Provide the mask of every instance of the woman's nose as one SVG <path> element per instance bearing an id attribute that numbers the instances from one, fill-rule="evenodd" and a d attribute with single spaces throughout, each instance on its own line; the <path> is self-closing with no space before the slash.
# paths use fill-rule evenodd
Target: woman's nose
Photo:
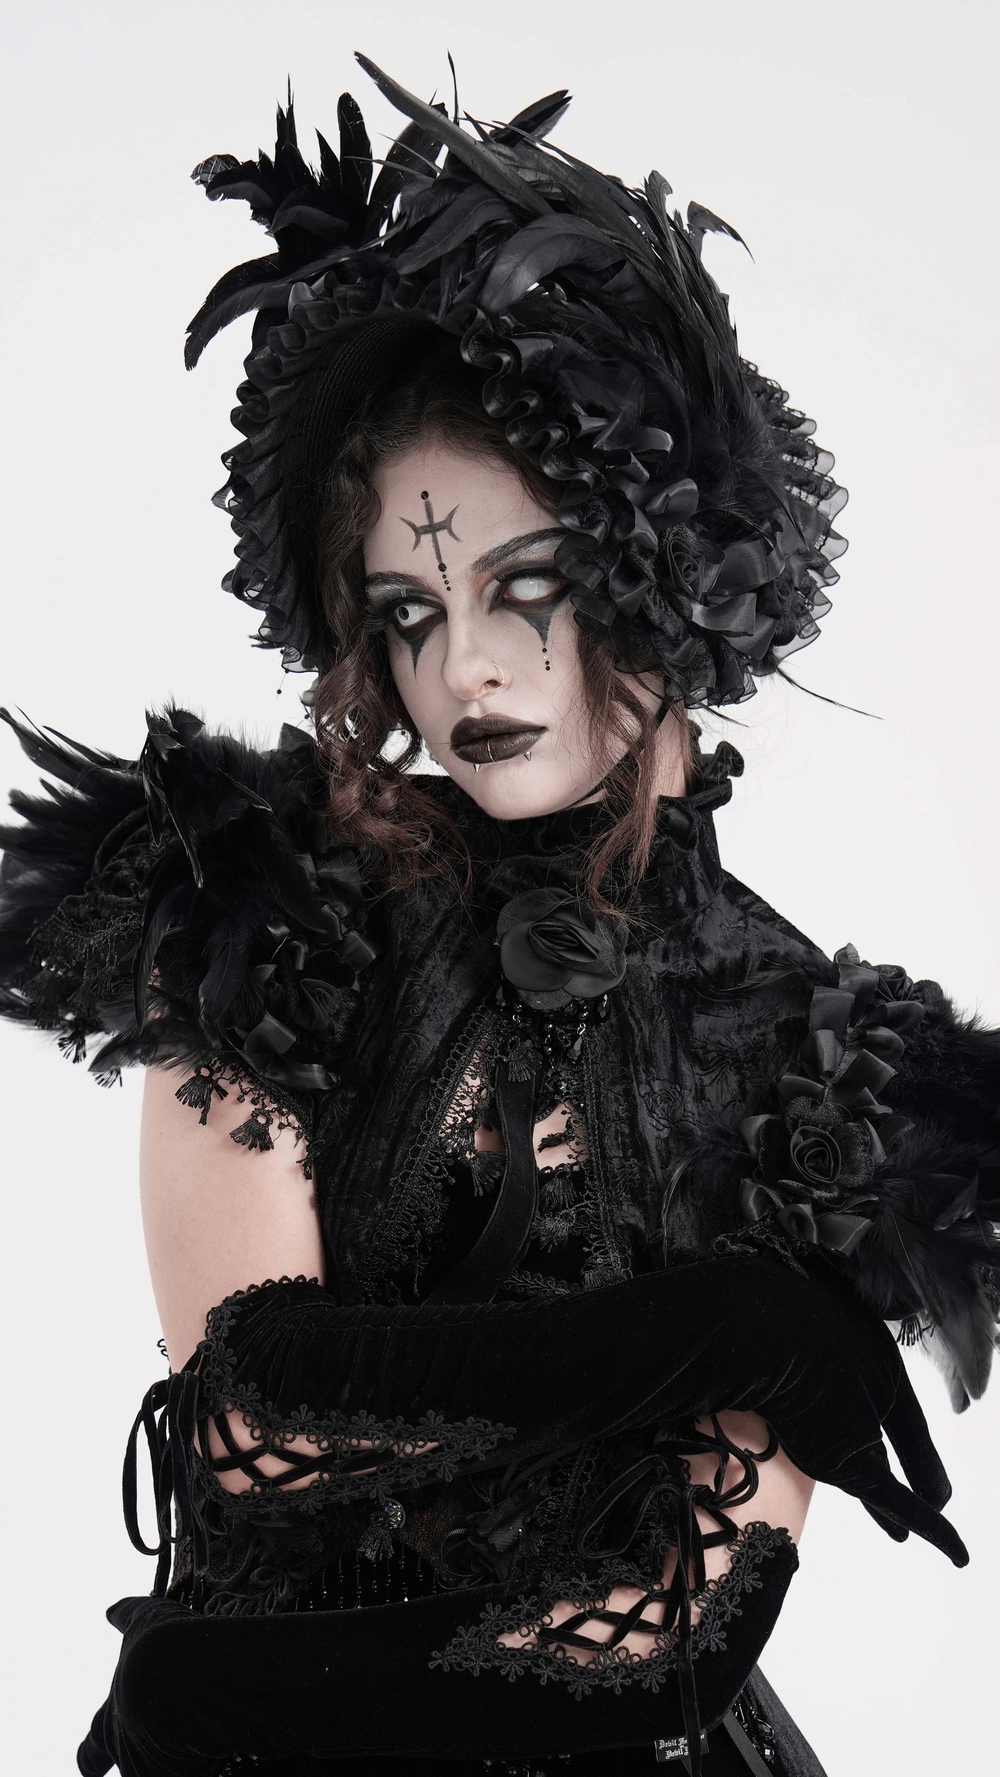
<path id="1" fill-rule="evenodd" d="M 460 701 L 471 702 L 486 696 L 510 683 L 511 675 L 494 656 L 495 650 L 491 648 L 482 623 L 468 622 L 449 623 L 446 655 L 442 667 L 442 678 L 449 691 Z"/>

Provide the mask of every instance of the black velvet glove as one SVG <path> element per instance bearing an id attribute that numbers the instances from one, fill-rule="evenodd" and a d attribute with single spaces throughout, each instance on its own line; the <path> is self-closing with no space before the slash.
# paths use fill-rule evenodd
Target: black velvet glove
<path id="1" fill-rule="evenodd" d="M 164 1599 L 124 1598 L 108 1615 L 125 1635 L 112 1693 L 78 1755 L 83 1777 L 103 1777 L 114 1761 L 123 1777 L 206 1777 L 232 1752 L 254 1757 L 286 1774 L 338 1777 L 342 1758 L 388 1755 L 433 1760 L 514 1760 L 646 1745 L 685 1736 L 685 1721 L 678 1688 L 668 1680 L 658 1689 L 598 1689 L 578 1698 L 560 1684 L 540 1684 L 526 1671 L 513 1688 L 500 1671 L 445 1672 L 431 1662 L 459 1628 L 505 1594 L 496 1585 L 367 1609 L 229 1618 L 201 1616 Z M 711 1731 L 744 1686 L 775 1622 L 798 1559 L 788 1540 L 772 1554 L 758 1587 L 744 1595 L 720 1642 L 712 1642 L 696 1660 L 703 1726 Z"/>
<path id="2" fill-rule="evenodd" d="M 241 1408 L 274 1437 L 317 1430 L 335 1440 L 353 1429 L 386 1446 L 378 1457 L 385 1486 L 394 1491 L 430 1480 L 443 1463 L 479 1470 L 578 1445 L 591 1438 L 731 1408 L 760 1413 L 799 1469 L 860 1499 L 888 1533 L 900 1540 L 913 1530 L 963 1566 L 969 1558 L 959 1536 L 939 1512 L 951 1491 L 895 1342 L 885 1325 L 827 1272 L 804 1275 L 764 1258 L 715 1260 L 648 1275 L 618 1286 L 539 1304 L 342 1308 L 316 1283 L 283 1281 L 231 1299 L 214 1316 L 203 1353 L 205 1409 Z M 413 1436 L 438 1442 L 439 1455 L 394 1456 Z M 891 1473 L 883 1431 L 894 1447 L 911 1488 Z M 300 1459 L 301 1472 L 331 1471 L 328 1454 Z M 371 1464 L 371 1455 L 347 1458 L 344 1470 Z"/>
<path id="3" fill-rule="evenodd" d="M 731 1408 L 759 1412 L 800 1469 L 858 1496 L 894 1536 L 916 1530 L 962 1564 L 965 1548 L 939 1512 L 950 1490 L 893 1340 L 886 1327 L 833 1278 L 799 1274 L 765 1258 L 709 1261 L 547 1304 L 343 1309 L 316 1283 L 284 1281 L 230 1299 L 213 1313 L 199 1356 L 200 1378 L 185 1371 L 163 1393 L 175 1448 L 161 1445 L 162 1468 L 180 1476 L 195 1417 L 239 1410 L 288 1461 L 286 1476 L 323 1474 L 330 1501 L 403 1493 L 457 1469 L 473 1473 L 523 1462 L 603 1437 Z M 201 1615 L 162 1599 L 126 1599 L 109 1614 L 126 1636 L 113 1690 L 79 1756 L 85 1777 L 101 1777 L 114 1760 L 125 1777 L 199 1777 L 234 1750 L 269 1760 L 331 1761 L 367 1754 L 462 1759 L 505 1758 L 641 1745 L 689 1732 L 691 1713 L 676 1675 L 657 1693 L 631 1684 L 621 1696 L 600 1688 L 583 1697 L 527 1678 L 512 1699 L 501 1670 L 440 1670 L 430 1662 L 485 1606 L 512 1596 L 497 1584 L 375 1609 L 236 1617 Z M 726 1627 L 695 1659 L 700 1723 L 710 1730 L 737 1695 L 771 1631 L 797 1559 L 786 1537 Z M 215 1465 L 248 1470 L 262 1489 L 243 1503 L 253 1513 L 308 1498 L 260 1480 L 260 1441 Z M 891 1475 L 882 1430 L 892 1439 L 914 1492 Z M 303 1432 L 317 1440 L 294 1452 L 285 1440 Z"/>

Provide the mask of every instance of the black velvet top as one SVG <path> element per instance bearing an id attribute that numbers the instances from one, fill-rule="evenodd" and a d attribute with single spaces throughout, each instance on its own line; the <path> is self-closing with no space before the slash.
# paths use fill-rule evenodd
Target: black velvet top
<path id="1" fill-rule="evenodd" d="M 720 866 L 713 821 L 743 763 L 727 743 L 702 763 L 692 795 L 661 799 L 649 867 L 623 923 L 572 924 L 583 852 L 607 819 L 600 804 L 519 822 L 490 819 L 447 777 L 422 780 L 458 823 L 473 860 L 469 893 L 438 880 L 418 893 L 388 895 L 324 829 L 325 787 L 306 736 L 286 727 L 278 750 L 262 754 L 178 711 L 150 720 L 150 741 L 136 764 L 19 727 L 24 748 L 58 783 L 39 798 L 12 798 L 25 822 L 5 830 L 0 951 L 0 1011 L 55 1033 L 63 1050 L 107 1081 L 123 1063 L 184 1058 L 197 1070 L 177 1095 L 203 1117 L 231 1117 L 234 1139 L 252 1152 L 270 1146 L 274 1124 L 292 1122 L 303 1136 L 303 1164 L 314 1170 L 331 1290 L 342 1303 L 416 1301 L 436 1292 L 488 1222 L 504 1167 L 497 1130 L 496 1067 L 534 1078 L 533 1119 L 567 1105 L 570 1128 L 538 1156 L 537 1199 L 523 1246 L 487 1295 L 520 1299 L 586 1289 L 735 1246 L 811 1247 L 850 1278 L 879 1312 L 951 1340 L 953 1389 L 978 1393 L 984 1380 L 983 1307 L 992 1286 L 982 1213 L 995 1197 L 1000 1037 L 957 1017 L 936 983 L 911 983 L 898 967 L 869 968 L 847 949 L 833 961 Z M 948 1335 L 960 1308 L 967 1322 L 979 1304 L 980 1337 Z"/>
<path id="2" fill-rule="evenodd" d="M 662 801 L 649 869 L 630 910 L 623 979 L 608 991 L 549 1014 L 525 1009 L 504 977 L 496 936 L 500 911 L 536 890 L 576 891 L 584 849 L 605 821 L 596 806 L 531 820 L 502 822 L 487 817 L 449 780 L 424 780 L 459 822 L 473 858 L 472 893 L 459 905 L 448 885 L 381 901 L 365 928 L 379 953 L 359 981 L 360 999 L 349 1031 L 350 1089 L 314 1139 L 325 1242 L 341 1300 L 416 1300 L 438 1288 L 487 1222 L 504 1165 L 501 1155 L 475 1152 L 476 1127 L 499 1124 L 491 1082 L 517 1028 L 549 1050 L 540 1072 L 533 1112 L 540 1123 L 559 1103 L 570 1107 L 572 1134 L 541 1153 L 538 1203 L 527 1243 L 496 1293 L 521 1298 L 606 1285 L 708 1249 L 715 1235 L 741 1221 L 732 1184 L 716 1179 L 709 1203 L 693 1181 L 694 1154 L 715 1139 L 720 1120 L 758 1099 L 794 1053 L 803 1036 L 812 987 L 837 975 L 816 948 L 720 868 L 711 812 L 730 797 L 729 772 L 741 762 L 728 746 L 706 765 L 700 788 L 688 799 Z"/>
<path id="3" fill-rule="evenodd" d="M 844 1293 L 939 1350 L 957 1406 L 986 1385 L 995 1312 L 1000 1037 L 958 1017 L 938 987 L 844 949 L 832 960 L 720 866 L 712 820 L 742 762 L 727 744 L 703 761 L 693 794 L 660 802 L 650 864 L 623 922 L 596 915 L 579 890 L 584 851 L 607 817 L 599 805 L 516 823 L 491 820 L 448 779 L 423 780 L 454 817 L 473 859 L 468 893 L 441 879 L 414 894 L 387 894 L 352 850 L 330 840 L 323 817 L 325 786 L 306 737 L 287 728 L 275 753 L 259 753 L 177 711 L 153 719 L 140 761 L 118 760 L 21 728 L 24 747 L 57 782 L 38 798 L 14 797 L 23 824 L 6 829 L 0 945 L 0 1011 L 47 1029 L 105 1080 L 127 1062 L 186 1062 L 177 1097 L 201 1118 L 225 1116 L 249 1164 L 290 1123 L 314 1176 L 329 1274 L 316 1300 L 305 1285 L 271 1286 L 256 1307 L 219 1305 L 202 1352 L 201 1382 L 214 1410 L 236 1406 L 278 1447 L 302 1430 L 341 1453 L 312 1460 L 317 1486 L 274 1503 L 268 1486 L 237 1498 L 203 1475 L 187 1548 L 207 1587 L 206 1610 L 281 1609 L 387 1505 L 387 1489 L 424 1488 L 406 1534 L 439 1567 L 449 1535 L 496 1576 L 512 1573 L 510 1481 L 463 1483 L 510 1434 L 484 1406 L 452 1424 L 445 1394 L 462 1395 L 463 1316 L 493 1303 L 508 1330 L 530 1326 L 519 1316 L 598 1292 L 620 1338 L 642 1277 L 729 1259 L 776 1292 L 776 1266 L 815 1280 L 817 1311 Z M 550 1597 L 569 1596 L 565 1535 L 617 1489 L 623 1465 L 653 1463 L 652 1450 L 608 1438 L 595 1421 L 586 1485 L 564 1451 L 549 1451 L 546 1493 L 518 1492 L 519 1550 L 543 1550 Z M 333 1384 L 348 1329 L 367 1340 L 417 1314 L 416 1327 L 443 1326 L 452 1379 L 430 1403 L 445 1419 L 382 1422 L 387 1358 L 378 1358 L 360 1416 L 339 1413 L 362 1371 Z M 664 1538 L 640 1508 L 610 1579 L 662 1570 Z M 384 1445 L 383 1473 L 343 1458 L 358 1437 Z M 234 1328 L 254 1315 L 258 1369 L 243 1370 Z M 340 1315 L 321 1365 L 311 1326 Z M 431 1436 L 437 1450 L 406 1466 L 397 1452 Z M 558 1497 L 561 1529 L 537 1527 Z"/>

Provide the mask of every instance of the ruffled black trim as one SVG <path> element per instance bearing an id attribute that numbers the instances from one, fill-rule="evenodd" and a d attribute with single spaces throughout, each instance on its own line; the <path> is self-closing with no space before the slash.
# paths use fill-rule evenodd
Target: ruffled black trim
<path id="1" fill-rule="evenodd" d="M 582 623 L 608 636 L 621 659 L 662 668 L 669 693 L 691 704 L 726 704 L 750 694 L 755 680 L 816 636 L 843 543 L 831 525 L 846 496 L 829 474 L 834 459 L 812 442 L 813 423 L 787 405 L 786 393 L 740 358 L 725 301 L 700 262 L 705 229 L 732 230 L 699 206 L 689 206 L 687 225 L 665 203 L 671 188 L 654 172 L 640 194 L 541 143 L 564 106 L 564 93 L 477 139 L 364 63 L 386 95 L 413 120 L 394 150 L 365 210 L 366 187 L 345 202 L 345 167 L 359 168 L 357 144 L 343 144 L 340 164 L 324 144 L 322 174 L 308 170 L 296 146 L 293 111 L 280 113 L 277 155 L 241 165 L 231 156 L 214 156 L 194 171 L 210 197 L 245 197 L 279 243 L 278 255 L 237 268 L 220 282 L 191 326 L 190 363 L 220 326 L 256 307 L 255 340 L 233 418 L 245 441 L 224 455 L 230 478 L 215 500 L 229 512 L 239 540 L 227 588 L 261 614 L 260 642 L 282 649 L 286 667 L 320 669 L 329 658 L 314 561 L 321 492 L 313 458 L 329 457 L 338 439 L 311 453 L 304 446 L 316 379 L 359 323 L 383 323 L 363 363 L 359 356 L 344 422 L 396 376 L 401 321 L 414 323 L 414 353 L 437 334 L 458 340 L 464 361 L 485 374 L 484 407 L 552 481 L 567 538 L 556 552 Z"/>
<path id="2" fill-rule="evenodd" d="M 794 1062 L 775 1083 L 771 1106 L 743 1119 L 740 1133 L 755 1164 L 738 1189 L 745 1227 L 725 1234 L 713 1243 L 716 1253 L 745 1252 L 761 1245 L 799 1262 L 812 1251 L 834 1265 L 881 1318 L 900 1322 L 905 1343 L 924 1342 L 942 1364 L 954 1406 L 959 1410 L 984 1393 L 996 1344 L 1000 1281 L 1000 1044 L 996 1035 L 959 1020 L 935 982 L 913 983 L 897 965 L 869 966 L 850 945 L 836 953 L 837 983 L 816 988 L 811 999 L 808 1034 Z"/>
<path id="3" fill-rule="evenodd" d="M 354 984 L 375 953 L 365 933 L 366 900 L 354 851 L 330 842 L 323 816 L 325 786 L 307 736 L 285 727 L 278 750 L 262 754 L 228 736 L 210 735 L 195 716 L 173 710 L 149 718 L 149 739 L 138 762 L 100 754 L 5 716 L 32 759 L 57 780 L 36 797 L 11 798 L 24 823 L 0 831 L 4 854 L 0 911 L 0 1013 L 57 1034 L 62 1049 L 78 1061 L 100 1039 L 89 1066 L 102 1079 L 112 1079 L 122 1065 L 160 1063 L 196 1068 L 177 1096 L 203 1114 L 232 1091 L 253 1108 L 233 1136 L 248 1147 L 269 1147 L 274 1116 L 309 1132 L 314 1094 L 327 1092 L 338 1078 L 345 1034 L 358 1000 Z"/>

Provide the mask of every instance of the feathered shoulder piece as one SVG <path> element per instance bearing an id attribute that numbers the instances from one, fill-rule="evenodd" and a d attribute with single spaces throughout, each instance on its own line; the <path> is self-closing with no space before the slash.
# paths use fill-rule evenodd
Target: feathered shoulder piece
<path id="1" fill-rule="evenodd" d="M 849 946 L 835 956 L 837 982 L 814 989 L 807 1036 L 792 1064 L 774 1084 L 764 1105 L 742 1121 L 743 1175 L 738 1194 L 745 1229 L 722 1238 L 726 1251 L 764 1243 L 801 1256 L 812 1251 L 837 1268 L 880 1316 L 899 1323 L 904 1343 L 924 1343 L 942 1365 L 957 1410 L 982 1393 L 990 1372 L 1000 1294 L 1000 1034 L 958 1017 L 936 982 L 913 982 L 897 966 L 868 964 Z"/>
<path id="2" fill-rule="evenodd" d="M 176 709 L 148 718 L 149 737 L 137 762 L 119 759 L 3 716 L 50 780 L 37 798 L 15 793 L 11 803 L 23 822 L 0 829 L 0 1014 L 51 1031 L 74 1062 L 91 1054 L 90 1069 L 106 1083 L 127 1063 L 182 1063 L 197 1070 L 181 1092 L 203 1114 L 233 1081 L 254 1106 L 237 1139 L 264 1148 L 274 1112 L 307 1127 L 312 1094 L 330 1088 L 343 1028 L 357 1002 L 356 979 L 375 954 L 365 934 L 366 899 L 354 851 L 331 842 L 323 818 L 323 783 L 307 736 L 286 726 L 278 749 L 261 753 L 229 736 L 210 734 L 196 717 Z"/>
<path id="3" fill-rule="evenodd" d="M 253 345 L 233 419 L 244 440 L 224 456 L 230 479 L 216 499 L 230 513 L 239 541 L 227 588 L 261 614 L 261 645 L 282 648 L 286 667 L 323 669 L 334 651 L 319 599 L 317 535 L 331 462 L 359 415 L 434 358 L 448 341 L 480 380 L 485 411 L 548 477 L 565 538 L 557 559 L 571 586 L 579 622 L 607 639 L 620 659 L 661 669 L 669 693 L 693 705 L 732 703 L 817 633 L 843 544 L 830 525 L 846 496 L 829 474 L 834 459 L 812 442 L 813 425 L 739 353 L 725 298 L 701 262 L 706 231 L 736 232 L 701 205 L 691 204 L 685 219 L 668 205 L 671 187 L 658 171 L 634 188 L 544 141 L 569 102 L 561 89 L 495 126 L 422 101 L 359 55 L 361 66 L 408 121 L 375 178 L 371 147 L 358 106 L 348 94 L 339 99 L 340 156 L 319 136 L 319 169 L 310 168 L 299 149 L 291 101 L 279 114 L 276 151 L 251 162 L 219 153 L 197 165 L 193 176 L 212 200 L 244 199 L 276 250 L 235 267 L 220 280 L 190 324 L 186 361 L 193 365 L 212 336 L 240 315 L 256 311 Z"/>

